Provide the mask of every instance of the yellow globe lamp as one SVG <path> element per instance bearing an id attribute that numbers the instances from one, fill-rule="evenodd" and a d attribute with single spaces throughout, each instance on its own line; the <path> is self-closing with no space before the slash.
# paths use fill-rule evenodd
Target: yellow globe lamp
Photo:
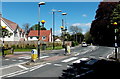
<path id="1" fill-rule="evenodd" d="M 6 26 L 2 26 L 2 29 L 6 29 Z"/>
<path id="2" fill-rule="evenodd" d="M 43 24 L 47 21 L 44 20 L 42 20 L 41 23 Z"/>
<path id="3" fill-rule="evenodd" d="M 60 26 L 61 29 L 65 28 L 63 27 L 65 26 Z"/>
<path id="4" fill-rule="evenodd" d="M 113 25 L 117 25 L 117 22 L 114 22 Z"/>

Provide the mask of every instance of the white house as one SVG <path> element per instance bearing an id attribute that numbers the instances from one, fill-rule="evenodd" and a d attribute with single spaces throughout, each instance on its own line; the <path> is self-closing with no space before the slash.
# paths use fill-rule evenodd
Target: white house
<path id="1" fill-rule="evenodd" d="M 41 40 L 45 42 L 52 42 L 52 29 L 48 30 L 40 30 L 40 33 L 39 40 Z M 38 30 L 30 30 L 29 34 L 28 35 L 28 39 L 29 41 L 33 41 L 38 40 Z"/>
<path id="2" fill-rule="evenodd" d="M 13 34 L 9 37 L 6 36 L 4 39 L 4 41 L 21 41 L 26 40 L 25 35 L 25 34 L 24 30 L 19 27 L 17 23 L 16 25 L 16 23 L 9 20 L 5 18 L 1 17 L 0 16 L 0 22 L 1 26 L 6 26 L 6 29 Z M 0 37 L 0 40 L 3 41 L 3 39 L 4 38 Z M 1 16 L 1 13 L 0 15 Z"/>

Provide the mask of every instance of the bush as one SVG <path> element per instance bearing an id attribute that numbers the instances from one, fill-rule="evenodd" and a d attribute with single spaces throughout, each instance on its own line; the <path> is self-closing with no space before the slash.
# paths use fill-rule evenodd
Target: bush
<path id="1" fill-rule="evenodd" d="M 74 41 L 73 40 L 72 45 L 73 47 L 79 44 L 78 42 Z"/>
<path id="2" fill-rule="evenodd" d="M 15 49 L 22 49 L 20 48 L 29 49 L 35 49 L 36 48 L 34 44 L 28 44 L 24 45 L 12 45 L 11 47 Z"/>

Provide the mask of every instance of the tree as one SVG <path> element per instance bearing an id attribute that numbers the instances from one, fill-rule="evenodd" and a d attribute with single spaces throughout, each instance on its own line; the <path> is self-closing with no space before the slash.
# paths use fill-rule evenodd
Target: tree
<path id="1" fill-rule="evenodd" d="M 28 36 L 30 29 L 30 24 L 28 23 L 27 23 L 23 24 L 23 26 L 25 31 L 26 37 L 27 35 L 27 39 L 28 41 Z"/>
<path id="2" fill-rule="evenodd" d="M 2 27 L 0 25 L 0 37 L 2 37 Z"/>
<path id="3" fill-rule="evenodd" d="M 90 32 L 91 31 L 89 31 L 85 33 L 84 38 L 86 42 L 86 43 L 91 44 L 92 42 L 92 38 Z"/>
<path id="4" fill-rule="evenodd" d="M 38 30 L 38 24 L 36 24 L 34 25 L 29 29 L 32 30 Z M 40 30 L 46 30 L 46 28 L 44 27 L 40 27 Z"/>
<path id="5" fill-rule="evenodd" d="M 120 45 L 120 1 L 118 5 L 117 4 L 113 11 L 111 15 L 110 21 L 111 23 L 111 27 L 114 27 L 112 28 L 117 29 L 117 34 L 116 32 L 117 38 L 117 43 L 119 43 Z M 112 25 L 114 24 L 112 23 L 117 22 L 117 26 Z"/>
<path id="6" fill-rule="evenodd" d="M 83 41 L 84 37 L 85 36 L 81 33 L 77 33 L 77 42 L 80 43 Z"/>
<path id="7" fill-rule="evenodd" d="M 6 36 L 9 37 L 14 33 L 9 32 L 7 29 L 2 29 L 2 37 L 5 38 Z"/>
<path id="8" fill-rule="evenodd" d="M 114 42 L 114 29 L 115 28 L 111 27 L 111 22 L 110 21 L 111 15 L 114 9 L 118 3 L 119 2 L 101 2 L 99 6 L 98 7 L 97 11 L 96 12 L 95 20 L 92 22 L 90 30 L 90 35 L 91 33 L 94 44 L 103 45 L 112 46 Z"/>
<path id="9" fill-rule="evenodd" d="M 120 23 L 120 3 L 117 5 L 116 6 L 113 11 L 111 15 L 110 21 L 112 22 L 110 23 L 117 22 L 119 25 Z"/>
<path id="10" fill-rule="evenodd" d="M 26 34 L 30 33 L 29 32 L 30 24 L 29 23 L 25 23 L 24 25 L 23 23 L 23 27 L 24 29 Z"/>
<path id="11" fill-rule="evenodd" d="M 70 28 L 70 32 L 72 32 L 74 36 L 74 40 L 76 40 L 77 42 L 78 36 L 77 38 L 77 33 L 81 33 L 82 31 L 82 29 L 80 27 L 76 26 L 70 26 L 69 30 Z"/>

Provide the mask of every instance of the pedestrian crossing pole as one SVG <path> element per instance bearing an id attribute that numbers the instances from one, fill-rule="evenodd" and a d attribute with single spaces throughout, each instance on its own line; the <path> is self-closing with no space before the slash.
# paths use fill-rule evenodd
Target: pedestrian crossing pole
<path id="1" fill-rule="evenodd" d="M 40 26 L 41 28 L 40 23 L 40 7 L 41 5 L 45 5 L 45 2 L 42 2 L 38 3 L 38 52 L 37 50 L 38 54 L 38 59 L 40 59 Z"/>
<path id="2" fill-rule="evenodd" d="M 117 23 L 118 22 L 114 22 L 113 24 L 115 27 L 114 26 L 115 30 L 114 28 L 115 36 L 115 60 L 117 60 L 118 47 L 117 42 L 117 33 L 116 35 L 117 31 L 117 27 L 116 29 Z"/>

